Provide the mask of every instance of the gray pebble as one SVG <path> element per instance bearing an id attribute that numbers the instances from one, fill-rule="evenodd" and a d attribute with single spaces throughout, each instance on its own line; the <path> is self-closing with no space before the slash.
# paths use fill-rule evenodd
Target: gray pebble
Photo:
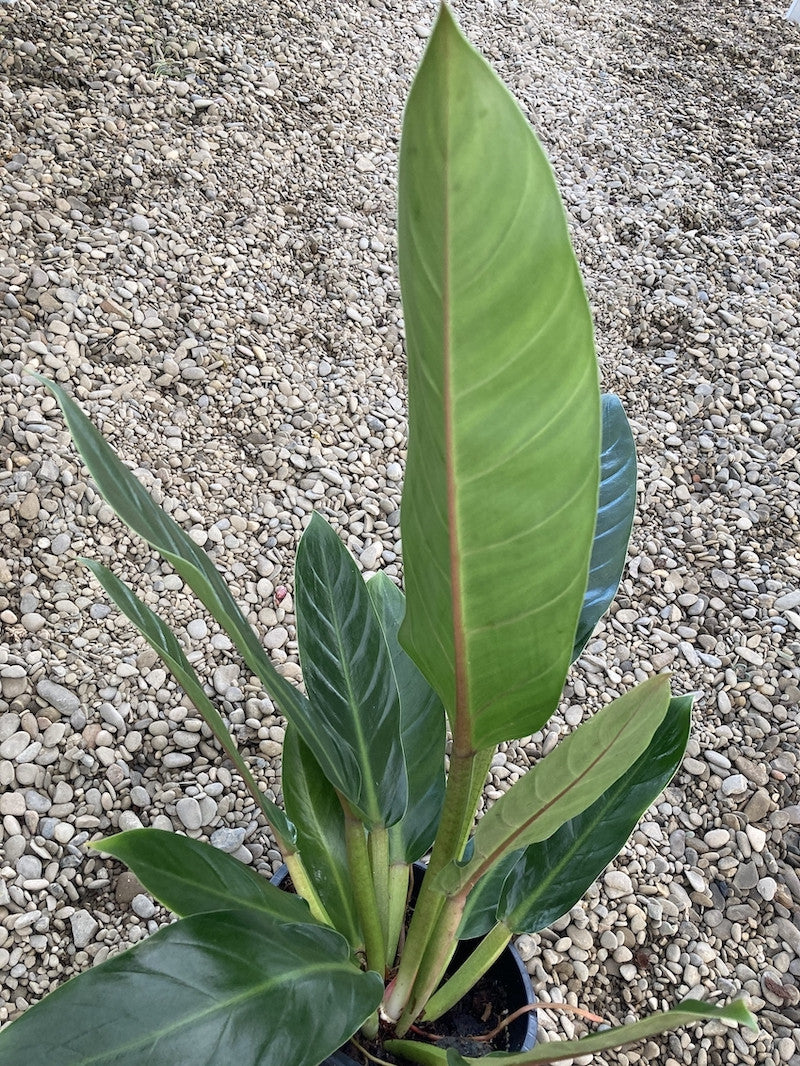
<path id="1" fill-rule="evenodd" d="M 77 695 L 58 683 L 43 678 L 37 685 L 37 693 L 47 703 L 66 717 L 80 708 L 80 701 Z"/>
<path id="2" fill-rule="evenodd" d="M 138 894 L 132 898 L 131 907 L 136 915 L 145 920 L 152 918 L 156 912 L 156 907 L 152 900 L 146 895 L 142 894 Z"/>
<path id="3" fill-rule="evenodd" d="M 82 909 L 74 912 L 70 917 L 70 922 L 73 940 L 76 948 L 82 949 L 88 946 L 99 928 L 99 922 L 87 911 Z"/>
<path id="4" fill-rule="evenodd" d="M 223 827 L 216 830 L 211 834 L 210 841 L 213 846 L 224 852 L 231 854 L 235 852 L 242 845 L 245 834 L 245 828 L 233 828 Z"/>
<path id="5" fill-rule="evenodd" d="M 196 799 L 189 797 L 183 797 L 176 803 L 176 812 L 181 822 L 186 829 L 191 830 L 197 830 L 201 828 L 203 821 L 200 806 Z"/>

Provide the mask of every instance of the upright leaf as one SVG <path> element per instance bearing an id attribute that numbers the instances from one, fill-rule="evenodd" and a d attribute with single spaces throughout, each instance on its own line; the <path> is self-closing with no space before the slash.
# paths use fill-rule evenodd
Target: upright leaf
<path id="1" fill-rule="evenodd" d="M 595 803 L 565 823 L 550 837 L 511 855 L 508 865 L 499 864 L 487 873 L 470 895 L 459 935 L 464 939 L 483 935 L 498 921 L 503 921 L 513 933 L 532 933 L 547 927 L 569 910 L 624 846 L 643 812 L 653 803 L 669 782 L 680 764 L 689 734 L 692 697 L 671 698 L 667 713 L 644 753 Z"/>
<path id="2" fill-rule="evenodd" d="M 607 394 L 602 396 L 602 427 L 601 470 L 597 519 L 594 535 L 588 580 L 573 648 L 572 662 L 579 657 L 595 626 L 608 608 L 618 588 L 625 562 L 635 509 L 636 495 L 636 460 L 635 445 L 629 422 L 619 399 L 613 395 Z"/>
<path id="3" fill-rule="evenodd" d="M 295 567 L 295 601 L 298 642 L 305 686 L 314 712 L 318 741 L 330 754 L 328 761 L 351 767 L 350 774 L 331 779 L 369 827 L 394 825 L 403 815 L 407 802 L 407 778 L 400 731 L 400 701 L 389 651 L 365 583 L 355 563 L 336 533 L 318 514 L 313 514 L 300 542 Z"/>
<path id="4" fill-rule="evenodd" d="M 314 925 L 284 924 L 258 912 L 223 911 L 192 916 L 165 928 L 133 948 L 68 981 L 0 1033 L 0 1061 L 6 1066 L 212 1066 L 231 1063 L 241 1066 L 314 1066 L 344 1043 L 379 1005 L 384 985 L 377 973 L 361 973 L 351 959 L 346 942 L 335 931 Z"/>
<path id="5" fill-rule="evenodd" d="M 343 934 L 355 949 L 363 940 L 355 910 L 351 880 L 347 860 L 342 806 L 332 785 L 327 781 L 317 761 L 294 727 L 289 722 L 285 734 L 281 763 L 283 799 L 287 814 L 296 828 L 296 842 L 306 871 L 336 929 Z"/>
<path id="6" fill-rule="evenodd" d="M 657 675 L 607 705 L 568 736 L 512 786 L 487 812 L 477 825 L 474 835 L 474 853 L 463 867 L 453 863 L 440 876 L 442 889 L 452 894 L 477 881 L 496 861 L 521 848 L 546 839 L 568 820 L 585 810 L 631 767 L 647 748 L 667 711 L 670 698 L 668 676 Z"/>
<path id="7" fill-rule="evenodd" d="M 600 403 L 591 318 L 551 168 L 524 116 L 496 75 L 461 35 L 443 6 L 409 96 L 401 141 L 398 214 L 400 274 L 408 351 L 410 431 L 402 520 L 407 611 L 400 641 L 444 701 L 461 749 L 480 749 L 537 731 L 557 706 L 570 659 L 587 577 L 598 500 Z"/>
<path id="8" fill-rule="evenodd" d="M 400 697 L 402 742 L 408 779 L 408 805 L 402 820 L 393 827 L 390 834 L 391 857 L 394 862 L 414 863 L 430 848 L 438 826 L 444 797 L 445 777 L 444 771 L 446 730 L 445 713 L 439 698 L 414 663 L 399 644 L 398 633 L 404 612 L 405 601 L 402 593 L 385 574 L 379 573 L 367 582 L 367 589 L 380 622 L 392 661 Z"/>
<path id="9" fill-rule="evenodd" d="M 207 843 L 178 834 L 152 828 L 144 828 L 121 833 L 91 844 L 95 848 L 124 862 L 154 897 L 180 917 L 220 910 L 255 910 L 263 912 L 282 922 L 313 923 L 308 905 L 296 895 L 283 891 L 238 860 Z"/>

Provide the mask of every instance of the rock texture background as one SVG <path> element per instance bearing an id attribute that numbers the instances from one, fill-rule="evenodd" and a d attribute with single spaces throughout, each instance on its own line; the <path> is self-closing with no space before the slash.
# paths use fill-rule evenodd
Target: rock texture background
<path id="1" fill-rule="evenodd" d="M 77 561 L 81 553 L 107 562 L 172 619 L 265 785 L 277 794 L 282 724 L 220 634 L 163 564 L 121 528 L 85 476 L 53 402 L 24 370 L 33 366 L 63 382 L 176 519 L 215 557 L 282 670 L 297 679 L 291 560 L 304 522 L 315 507 L 335 522 L 363 567 L 400 577 L 398 520 L 406 434 L 401 312 L 395 266 L 394 181 L 402 106 L 435 9 L 431 3 L 135 0 L 4 0 L 0 23 L 0 1024 L 70 976 L 145 936 L 168 918 L 126 871 L 84 846 L 117 830 L 150 824 L 204 837 L 268 873 L 278 859 L 238 783 L 220 762 L 200 719 Z M 616 603 L 571 676 L 563 706 L 547 731 L 498 753 L 487 790 L 489 800 L 602 699 L 667 666 L 679 691 L 700 691 L 689 758 L 615 864 L 556 928 L 520 941 L 539 995 L 622 1020 L 692 996 L 748 994 L 762 1025 L 758 1035 L 706 1025 L 605 1057 L 610 1064 L 800 1064 L 799 722 L 798 379 L 800 240 L 800 26 L 786 22 L 778 0 L 681 3 L 460 0 L 455 13 L 528 112 L 555 164 L 595 313 L 604 387 L 621 395 L 635 428 L 640 457 L 640 500 L 629 565 Z M 576 1023 L 557 1012 L 543 1017 L 544 1036 L 572 1035 Z"/>

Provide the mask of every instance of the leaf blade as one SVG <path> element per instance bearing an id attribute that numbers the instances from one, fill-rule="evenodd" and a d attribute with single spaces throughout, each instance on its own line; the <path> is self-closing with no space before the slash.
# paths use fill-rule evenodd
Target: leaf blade
<path id="1" fill-rule="evenodd" d="M 602 398 L 602 427 L 598 510 L 587 582 L 574 642 L 572 661 L 576 661 L 589 639 L 596 624 L 605 613 L 616 593 L 624 568 L 635 509 L 637 468 L 635 445 L 630 425 L 618 397 L 606 393 Z"/>
<path id="2" fill-rule="evenodd" d="M 297 896 L 281 890 L 236 859 L 206 843 L 179 834 L 152 828 L 142 828 L 121 833 L 91 844 L 97 850 L 113 856 L 126 864 L 154 897 L 180 917 L 213 911 L 255 909 L 284 922 L 314 923 L 307 904 Z"/>
<path id="3" fill-rule="evenodd" d="M 384 573 L 378 573 L 367 582 L 367 588 L 388 646 L 399 692 L 401 713 L 401 736 L 408 780 L 408 804 L 404 816 L 390 831 L 391 861 L 410 864 L 418 860 L 431 846 L 437 829 L 444 797 L 446 722 L 444 709 L 437 695 L 399 643 L 398 634 L 404 611 L 405 601 L 402 592 Z"/>
<path id="4" fill-rule="evenodd" d="M 299 545 L 295 568 L 295 603 L 298 644 L 306 689 L 315 714 L 318 737 L 329 753 L 328 762 L 338 762 L 351 770 L 331 779 L 369 827 L 394 825 L 404 814 L 407 802 L 407 780 L 400 733 L 400 703 L 389 651 L 364 581 L 354 561 L 337 534 L 319 514 L 313 514 Z"/>
<path id="5" fill-rule="evenodd" d="M 161 930 L 148 939 L 71 980 L 29 1010 L 0 1034 L 0 1056 L 5 1066 L 136 1066 L 217 1065 L 222 1061 L 245 1066 L 316 1066 L 347 1039 L 379 1004 L 383 984 L 377 973 L 361 973 L 350 959 L 346 942 L 332 930 L 309 924 L 283 924 L 256 912 L 225 911 L 191 916 Z"/>
<path id="6" fill-rule="evenodd" d="M 475 882 L 493 863 L 507 854 L 547 838 L 569 819 L 587 808 L 633 764 L 648 746 L 669 705 L 669 681 L 667 675 L 657 675 L 607 705 L 558 744 L 556 748 L 518 780 L 487 812 L 478 824 L 474 834 L 474 854 L 462 868 L 453 863 L 440 874 L 442 889 L 452 894 Z"/>
<path id="7" fill-rule="evenodd" d="M 282 790 L 287 814 L 296 827 L 298 848 L 305 868 L 335 928 L 345 936 L 354 949 L 363 943 L 363 939 L 356 913 L 347 859 L 343 810 L 334 789 L 324 776 L 318 763 L 294 727 L 289 723 L 286 730 L 282 754 Z"/>
<path id="8" fill-rule="evenodd" d="M 410 437 L 402 515 L 407 610 L 400 641 L 442 698 L 460 742 L 476 750 L 536 731 L 555 709 L 565 678 L 586 582 L 597 505 L 600 401 L 590 315 L 551 169 L 524 117 L 500 81 L 464 39 L 443 6 L 410 93 L 401 145 L 398 217 L 401 279 L 409 364 Z M 527 566 L 526 581 L 519 580 L 519 559 Z"/>

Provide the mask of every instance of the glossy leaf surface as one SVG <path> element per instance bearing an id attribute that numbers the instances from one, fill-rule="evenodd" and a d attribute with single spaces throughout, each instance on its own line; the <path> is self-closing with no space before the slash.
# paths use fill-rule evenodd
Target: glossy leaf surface
<path id="1" fill-rule="evenodd" d="M 212 911 L 253 909 L 264 912 L 283 922 L 309 923 L 313 921 L 306 903 L 297 896 L 283 891 L 238 860 L 207 843 L 178 834 L 152 828 L 143 828 L 122 833 L 92 844 L 94 848 L 123 861 L 154 897 L 180 917 Z"/>
<path id="2" fill-rule="evenodd" d="M 90 569 L 115 604 L 138 629 L 165 664 L 199 712 L 221 746 L 243 776 L 250 790 L 279 840 L 291 844 L 294 839 L 294 828 L 288 821 L 284 812 L 264 795 L 258 787 L 216 707 L 206 694 L 201 681 L 186 657 L 174 633 L 159 616 L 135 596 L 131 590 L 102 564 L 84 558 L 83 563 Z"/>
<path id="3" fill-rule="evenodd" d="M 674 775 L 684 754 L 690 726 L 692 697 L 673 697 L 670 702 L 667 714 L 646 750 L 626 773 L 610 786 L 596 802 L 561 826 L 553 835 L 514 855 L 510 867 L 490 870 L 470 896 L 459 936 L 466 938 L 483 935 L 500 919 L 515 933 L 533 933 L 549 926 L 582 898 L 588 888 L 625 845 L 642 814 L 657 798 Z"/>
<path id="4" fill-rule="evenodd" d="M 333 924 L 348 940 L 352 947 L 360 945 L 362 940 L 354 904 L 351 878 L 347 864 L 343 811 L 335 791 L 323 774 L 318 763 L 291 723 L 286 728 L 281 761 L 282 791 L 287 814 L 296 828 L 296 842 L 306 870 Z"/>
<path id="5" fill-rule="evenodd" d="M 635 446 L 629 422 L 618 397 L 607 394 L 602 396 L 602 419 L 601 468 L 597 519 L 594 535 L 587 587 L 585 592 L 572 654 L 572 662 L 579 657 L 597 623 L 607 610 L 617 591 L 625 564 L 635 508 L 637 468 Z"/>
<path id="6" fill-rule="evenodd" d="M 369 827 L 394 825 L 404 814 L 407 802 L 407 779 L 400 732 L 400 700 L 389 651 L 365 583 L 353 559 L 334 530 L 317 514 L 313 514 L 300 542 L 295 567 L 295 600 L 298 645 L 306 690 L 313 709 L 319 741 L 329 754 L 328 761 L 347 769 L 331 779 Z"/>
<path id="7" fill-rule="evenodd" d="M 402 507 L 402 529 L 407 610 L 400 641 L 444 701 L 460 747 L 476 750 L 537 731 L 555 709 L 563 686 L 585 589 L 598 501 L 600 401 L 590 314 L 550 166 L 523 114 L 501 82 L 460 33 L 446 8 L 442 8 L 409 96 L 401 142 L 398 209 L 399 262 L 409 366 L 409 447 Z"/>
<path id="8" fill-rule="evenodd" d="M 647 748 L 667 711 L 670 697 L 668 676 L 659 675 L 641 684 L 604 707 L 565 738 L 545 757 L 516 782 L 487 812 L 479 822 L 474 833 L 474 854 L 462 868 L 453 863 L 439 876 L 442 889 L 450 894 L 476 880 L 499 859 L 519 849 L 547 838 L 568 820 L 585 810 L 631 767 Z"/>
<path id="9" fill-rule="evenodd" d="M 526 1052 L 512 1053 L 494 1053 L 478 1059 L 463 1057 L 452 1049 L 437 1048 L 420 1042 L 406 1041 L 387 1041 L 387 1049 L 423 1066 L 511 1066 L 536 1066 L 594 1054 L 640 1041 L 693 1023 L 716 1019 L 731 1021 L 757 1031 L 756 1019 L 741 1000 L 719 1007 L 692 1000 L 686 1000 L 670 1010 L 653 1014 L 637 1022 L 617 1027 L 576 1040 L 548 1042 Z"/>
<path id="10" fill-rule="evenodd" d="M 311 924 L 284 924 L 257 912 L 221 912 L 195 915 L 163 929 L 135 947 L 68 981 L 0 1034 L 0 1060 L 4 1066 L 190 1066 L 220 1066 L 221 1062 L 244 1066 L 315 1066 L 341 1045 L 376 1008 L 384 987 L 377 973 L 361 973 L 351 959 L 345 940 L 332 930 Z"/>
<path id="11" fill-rule="evenodd" d="M 408 782 L 408 805 L 403 818 L 391 829 L 390 840 L 393 861 L 412 863 L 420 858 L 431 846 L 439 821 L 444 796 L 446 723 L 444 709 L 438 696 L 399 643 L 398 634 L 405 607 L 404 595 L 385 574 L 379 572 L 367 582 L 367 588 L 384 634 L 391 658 L 399 693 L 401 712 L 401 732 Z"/>

